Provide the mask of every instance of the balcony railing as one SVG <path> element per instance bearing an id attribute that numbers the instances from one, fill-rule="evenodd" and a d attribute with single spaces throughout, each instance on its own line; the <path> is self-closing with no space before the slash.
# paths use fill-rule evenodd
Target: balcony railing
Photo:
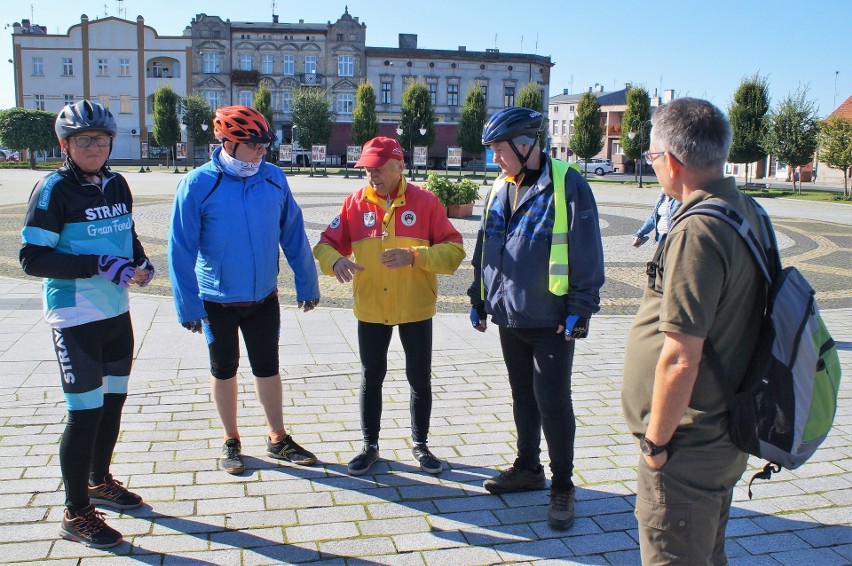
<path id="1" fill-rule="evenodd" d="M 300 84 L 308 86 L 321 86 L 324 76 L 318 73 L 305 73 L 300 75 Z"/>
<path id="2" fill-rule="evenodd" d="M 231 74 L 231 79 L 234 84 L 239 85 L 244 85 L 253 86 L 257 85 L 260 79 L 260 72 L 256 70 L 234 70 Z"/>

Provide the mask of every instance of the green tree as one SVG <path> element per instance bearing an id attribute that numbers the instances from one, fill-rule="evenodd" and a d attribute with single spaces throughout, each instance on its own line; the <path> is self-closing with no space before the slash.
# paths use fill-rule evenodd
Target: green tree
<path id="1" fill-rule="evenodd" d="M 577 106 L 577 111 L 574 121 L 574 131 L 570 141 L 571 148 L 575 154 L 584 159 L 592 157 L 602 150 L 604 145 L 603 130 L 601 123 L 601 111 L 599 102 L 594 94 L 587 91 L 580 100 Z M 587 175 L 586 167 L 583 168 Z"/>
<path id="2" fill-rule="evenodd" d="M 29 162 L 32 169 L 36 169 L 36 160 L 35 151 L 48 151 L 57 146 L 57 140 L 54 129 L 56 114 L 39 110 L 31 110 L 20 108 L 11 108 L 0 111 L 0 142 L 3 146 L 21 151 L 25 149 L 29 150 Z"/>
<path id="3" fill-rule="evenodd" d="M 518 94 L 516 105 L 517 107 L 528 108 L 539 112 L 543 112 L 543 103 L 541 87 L 540 85 L 534 82 L 529 82 L 522 87 Z"/>
<path id="4" fill-rule="evenodd" d="M 399 140 L 401 145 L 408 154 L 410 169 L 413 163 L 413 157 L 411 153 L 413 146 L 432 146 L 435 139 L 435 116 L 427 86 L 421 82 L 411 81 L 402 96 L 402 108 L 399 127 L 403 130 Z M 421 135 L 418 130 L 425 127 L 425 134 Z"/>
<path id="5" fill-rule="evenodd" d="M 153 132 L 155 143 L 162 147 L 169 148 L 174 159 L 175 144 L 180 140 L 180 124 L 178 118 L 178 103 L 180 99 L 176 93 L 169 86 L 164 84 L 159 87 L 154 95 Z"/>
<path id="6" fill-rule="evenodd" d="M 315 87 L 303 87 L 294 92 L 292 104 L 292 118 L 298 144 L 303 148 L 310 149 L 312 145 L 325 145 L 330 140 L 334 124 L 334 119 L 329 101 L 324 91 Z"/>
<path id="7" fill-rule="evenodd" d="M 194 162 L 195 148 L 200 147 L 205 147 L 214 141 L 212 123 L 213 113 L 204 97 L 198 93 L 194 93 L 183 99 L 182 108 L 183 112 L 181 123 L 185 124 L 187 128 L 187 134 L 193 145 L 190 157 Z M 206 130 L 202 127 L 204 125 L 208 126 Z"/>
<path id="8" fill-rule="evenodd" d="M 765 139 L 764 148 L 767 152 L 775 156 L 778 160 L 787 164 L 790 169 L 809 163 L 813 159 L 818 143 L 818 126 L 817 111 L 813 101 L 807 99 L 808 88 L 802 88 L 784 98 L 769 114 L 769 125 Z M 801 186 L 793 176 L 794 193 L 798 190 L 801 194 Z"/>
<path id="9" fill-rule="evenodd" d="M 481 155 L 485 149 L 481 142 L 482 138 L 482 131 L 487 118 L 486 102 L 478 81 L 468 89 L 460 115 L 459 125 L 456 134 L 456 138 L 461 148 L 468 154 Z"/>
<path id="10" fill-rule="evenodd" d="M 626 98 L 626 109 L 622 118 L 622 128 L 620 138 L 622 151 L 628 158 L 634 160 L 641 168 L 641 154 L 648 149 L 650 142 L 650 133 L 651 129 L 650 118 L 651 114 L 650 103 L 650 98 L 647 91 L 640 87 L 633 87 L 628 90 Z M 635 133 L 633 139 L 629 135 L 630 131 Z M 638 166 L 634 171 L 635 176 L 638 172 Z"/>
<path id="11" fill-rule="evenodd" d="M 372 83 L 368 81 L 362 81 L 359 85 L 356 91 L 356 102 L 352 117 L 351 138 L 353 143 L 360 146 L 377 135 L 379 130 L 379 125 L 376 113 L 376 97 Z"/>
<path id="12" fill-rule="evenodd" d="M 835 116 L 827 119 L 820 124 L 819 131 L 819 159 L 829 167 L 843 171 L 844 185 L 844 198 L 848 199 L 852 197 L 852 193 L 849 189 L 848 182 L 849 171 L 852 166 L 852 120 Z"/>
<path id="13" fill-rule="evenodd" d="M 728 113 L 733 133 L 733 141 L 729 157 L 729 162 L 745 164 L 746 169 L 745 181 L 749 182 L 749 164 L 762 159 L 767 155 L 762 146 L 767 128 L 767 122 L 766 115 L 769 109 L 769 96 L 767 79 L 756 74 L 750 77 L 743 78 L 733 98 L 733 102 L 728 109 Z"/>
<path id="14" fill-rule="evenodd" d="M 273 132 L 275 131 L 273 116 L 273 112 L 271 100 L 271 90 L 265 85 L 259 88 L 254 97 L 253 102 L 253 108 L 265 116 Z"/>

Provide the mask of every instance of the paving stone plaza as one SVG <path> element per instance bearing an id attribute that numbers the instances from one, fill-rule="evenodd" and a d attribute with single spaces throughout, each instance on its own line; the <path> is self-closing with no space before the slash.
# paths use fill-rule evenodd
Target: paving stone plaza
<path id="1" fill-rule="evenodd" d="M 348 476 L 345 465 L 362 447 L 358 411 L 360 368 L 349 286 L 321 275 L 322 303 L 311 313 L 297 311 L 286 264 L 282 260 L 280 349 L 286 425 L 297 441 L 321 459 L 317 467 L 294 467 L 265 457 L 263 412 L 255 399 L 247 359 L 240 366 L 240 424 L 247 471 L 234 477 L 219 470 L 216 461 L 222 442 L 218 417 L 209 397 L 207 352 L 202 338 L 178 325 L 172 304 L 165 255 L 172 196 L 180 175 L 164 172 L 125 174 L 136 197 L 134 214 L 139 235 L 159 273 L 145 293 L 131 293 L 131 311 L 136 339 L 136 357 L 112 473 L 146 501 L 141 508 L 121 513 L 107 509 L 107 522 L 124 534 L 125 542 L 106 552 L 58 539 L 57 532 L 65 502 L 57 452 L 66 412 L 49 330 L 42 317 L 39 281 L 22 275 L 17 258 L 25 203 L 39 172 L 2 170 L 0 178 L 0 436 L 0 562 L 29 564 L 275 564 L 279 563 L 456 565 L 465 564 L 640 564 L 633 507 L 638 453 L 621 415 L 620 390 L 625 337 L 645 284 L 644 265 L 653 253 L 653 246 L 631 247 L 632 235 L 650 212 L 658 190 L 592 182 L 599 207 L 607 267 L 601 314 L 592 318 L 589 338 L 578 342 L 572 385 L 577 424 L 574 482 L 577 486 L 577 519 L 571 531 L 557 532 L 546 526 L 548 491 L 497 496 L 486 493 L 481 482 L 514 461 L 515 437 L 509 388 L 495 327 L 480 335 L 469 326 L 466 290 L 472 275 L 468 257 L 455 276 L 441 277 L 441 295 L 435 323 L 431 449 L 446 465 L 438 477 L 422 472 L 410 454 L 408 391 L 400 342 L 392 341 L 380 443 L 381 461 L 362 477 Z M 835 428 L 811 462 L 755 485 L 751 501 L 742 480 L 735 491 L 727 547 L 731 564 L 852 565 L 852 297 L 852 206 L 767 198 L 762 202 L 773 217 L 785 264 L 798 266 L 813 284 L 826 321 L 839 347 L 844 376 Z M 364 181 L 294 175 L 289 180 L 303 211 L 311 244 L 336 213 L 342 198 Z M 471 219 L 454 220 L 471 255 L 482 202 Z M 753 458 L 748 473 L 761 463 Z"/>

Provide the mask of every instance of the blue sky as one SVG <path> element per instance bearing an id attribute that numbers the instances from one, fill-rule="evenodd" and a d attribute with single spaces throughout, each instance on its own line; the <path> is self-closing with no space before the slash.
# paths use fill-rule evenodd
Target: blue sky
<path id="1" fill-rule="evenodd" d="M 560 94 L 565 89 L 578 93 L 599 82 L 608 91 L 620 89 L 627 81 L 644 86 L 652 95 L 655 89 L 673 89 L 677 95 L 706 98 L 725 109 L 742 78 L 758 72 L 768 79 L 773 104 L 801 86 L 809 87 L 809 98 L 815 101 L 822 117 L 852 94 L 852 42 L 848 25 L 852 18 L 852 0 L 677 0 L 580 2 L 576 0 L 553 0 L 549 3 L 496 0 L 435 0 L 400 3 L 358 0 L 295 2 L 288 0 L 256 0 L 248 2 L 180 0 L 41 0 L 31 3 L 3 2 L 3 25 L 27 18 L 47 27 L 49 34 L 64 33 L 85 13 L 91 18 L 118 15 L 119 5 L 131 22 L 139 15 L 161 35 L 180 35 L 197 12 L 238 21 L 271 21 L 273 2 L 282 22 L 320 23 L 338 19 L 348 4 L 349 13 L 367 24 L 367 46 L 396 47 L 399 33 L 416 33 L 419 47 L 456 50 L 460 44 L 477 51 L 496 47 L 505 52 L 524 52 L 548 55 L 556 65 L 552 70 L 551 95 Z M 0 69 L 0 109 L 14 105 L 12 65 L 5 62 Z M 12 57 L 11 25 L 4 30 L 9 36 L 0 42 L 2 61 Z"/>

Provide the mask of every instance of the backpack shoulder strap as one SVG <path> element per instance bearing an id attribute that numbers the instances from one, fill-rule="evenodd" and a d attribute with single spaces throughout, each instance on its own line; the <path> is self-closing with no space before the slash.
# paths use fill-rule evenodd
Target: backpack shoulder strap
<path id="1" fill-rule="evenodd" d="M 778 252 L 777 247 L 769 218 L 764 209 L 753 203 L 764 225 L 762 232 L 763 240 L 758 239 L 746 218 L 735 209 L 722 201 L 708 201 L 698 203 L 682 213 L 672 224 L 672 228 L 685 218 L 698 214 L 715 217 L 727 223 L 740 235 L 752 253 L 767 282 L 771 283 L 774 274 L 777 273 L 776 260 Z"/>

